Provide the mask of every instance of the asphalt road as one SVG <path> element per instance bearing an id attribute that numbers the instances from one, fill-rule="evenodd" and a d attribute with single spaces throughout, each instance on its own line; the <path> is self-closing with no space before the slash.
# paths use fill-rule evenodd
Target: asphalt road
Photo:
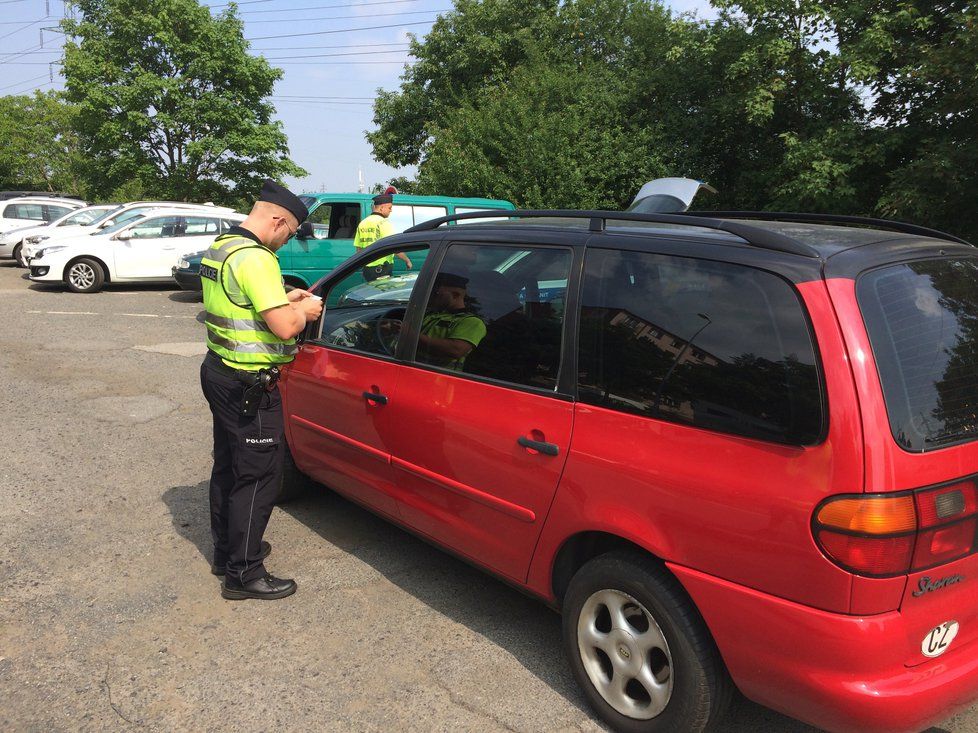
<path id="1" fill-rule="evenodd" d="M 345 731 L 601 731 L 574 684 L 559 646 L 559 617 L 540 604 L 325 490 L 274 512 L 266 536 L 275 549 L 266 564 L 273 573 L 298 579 L 299 593 L 279 602 L 230 602 L 220 599 L 219 580 L 209 573 L 209 537 L 206 484 L 210 458 L 210 416 L 197 384 L 203 337 L 199 300 L 167 287 L 114 288 L 89 297 L 32 285 L 7 260 L 0 263 L 0 361 L 3 451 L 0 482 L 0 729 L 24 731 L 84 730 Z M 815 730 L 741 699 L 722 730 L 728 733 L 801 733 Z M 932 731 L 971 733 L 978 729 L 977 706 Z"/>

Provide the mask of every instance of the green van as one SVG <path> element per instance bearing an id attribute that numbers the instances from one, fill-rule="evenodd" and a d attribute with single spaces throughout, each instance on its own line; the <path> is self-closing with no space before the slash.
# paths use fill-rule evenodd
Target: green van
<path id="1" fill-rule="evenodd" d="M 307 222 L 291 240 L 278 251 L 280 266 L 286 284 L 307 288 L 356 252 L 353 243 L 357 226 L 361 220 L 371 213 L 373 193 L 312 193 L 299 196 L 310 212 Z M 425 221 L 449 215 L 493 209 L 511 210 L 515 208 L 511 202 L 489 199 L 395 194 L 390 221 L 398 233 Z M 407 270 L 405 264 L 396 258 L 394 274 Z M 416 269 L 422 262 L 412 260 Z"/>

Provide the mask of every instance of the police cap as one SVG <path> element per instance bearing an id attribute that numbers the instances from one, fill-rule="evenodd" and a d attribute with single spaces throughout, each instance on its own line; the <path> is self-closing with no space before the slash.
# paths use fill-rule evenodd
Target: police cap
<path id="1" fill-rule="evenodd" d="M 441 272 L 436 275 L 434 284 L 436 288 L 440 286 L 459 288 L 465 289 L 469 280 L 468 278 L 461 275 L 449 272 Z"/>
<path id="2" fill-rule="evenodd" d="M 383 193 L 383 194 L 379 194 L 373 197 L 372 201 L 374 206 L 379 206 L 385 204 L 393 204 L 393 194 Z"/>
<path id="3" fill-rule="evenodd" d="M 308 217 L 309 213 L 307 208 L 298 197 L 283 186 L 270 179 L 266 179 L 263 184 L 259 200 L 277 205 L 289 211 L 297 220 L 301 224 Z"/>

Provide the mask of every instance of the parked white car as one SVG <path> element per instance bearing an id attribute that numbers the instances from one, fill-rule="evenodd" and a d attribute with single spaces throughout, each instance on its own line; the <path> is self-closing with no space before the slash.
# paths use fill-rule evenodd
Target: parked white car
<path id="1" fill-rule="evenodd" d="M 30 263 L 30 280 L 37 282 L 55 283 L 62 282 L 73 292 L 86 293 L 99 292 L 107 282 L 173 282 L 172 269 L 185 254 L 206 248 L 214 238 L 245 219 L 244 215 L 233 212 L 191 210 L 184 208 L 167 208 L 141 214 L 138 221 L 126 221 L 96 233 L 45 242 L 35 253 Z"/>
<path id="2" fill-rule="evenodd" d="M 16 260 L 19 266 L 26 267 L 26 262 L 22 256 L 23 247 L 32 237 L 47 238 L 53 233 L 66 234 L 77 233 L 79 227 L 91 225 L 110 211 L 118 208 L 118 204 L 103 204 L 83 207 L 70 212 L 49 223 L 21 227 L 9 230 L 0 234 L 0 258 L 12 258 Z"/>
<path id="3" fill-rule="evenodd" d="M 207 204 L 154 201 L 140 201 L 119 205 L 88 225 L 73 231 L 53 230 L 49 232 L 35 234 L 27 238 L 22 249 L 21 258 L 25 266 L 29 266 L 36 252 L 49 244 L 54 240 L 77 237 L 83 234 L 98 233 L 127 222 L 132 223 L 149 213 L 163 209 L 174 209 L 204 211 L 210 214 L 234 214 L 234 209 Z"/>
<path id="4" fill-rule="evenodd" d="M 28 196 L 9 199 L 5 201 L 0 201 L 0 233 L 26 226 L 34 226 L 44 223 L 49 223 L 75 210 L 87 206 L 84 201 L 73 199 L 35 196 Z"/>

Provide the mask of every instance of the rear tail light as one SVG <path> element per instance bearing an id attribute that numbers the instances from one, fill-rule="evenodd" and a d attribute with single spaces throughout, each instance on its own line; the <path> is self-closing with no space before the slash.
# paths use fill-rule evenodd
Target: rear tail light
<path id="1" fill-rule="evenodd" d="M 837 565 L 857 574 L 875 577 L 888 577 L 916 572 L 961 558 L 978 550 L 978 490 L 973 479 L 939 487 L 887 495 L 851 495 L 830 498 L 819 505 L 813 518 L 813 534 L 821 550 Z"/>

